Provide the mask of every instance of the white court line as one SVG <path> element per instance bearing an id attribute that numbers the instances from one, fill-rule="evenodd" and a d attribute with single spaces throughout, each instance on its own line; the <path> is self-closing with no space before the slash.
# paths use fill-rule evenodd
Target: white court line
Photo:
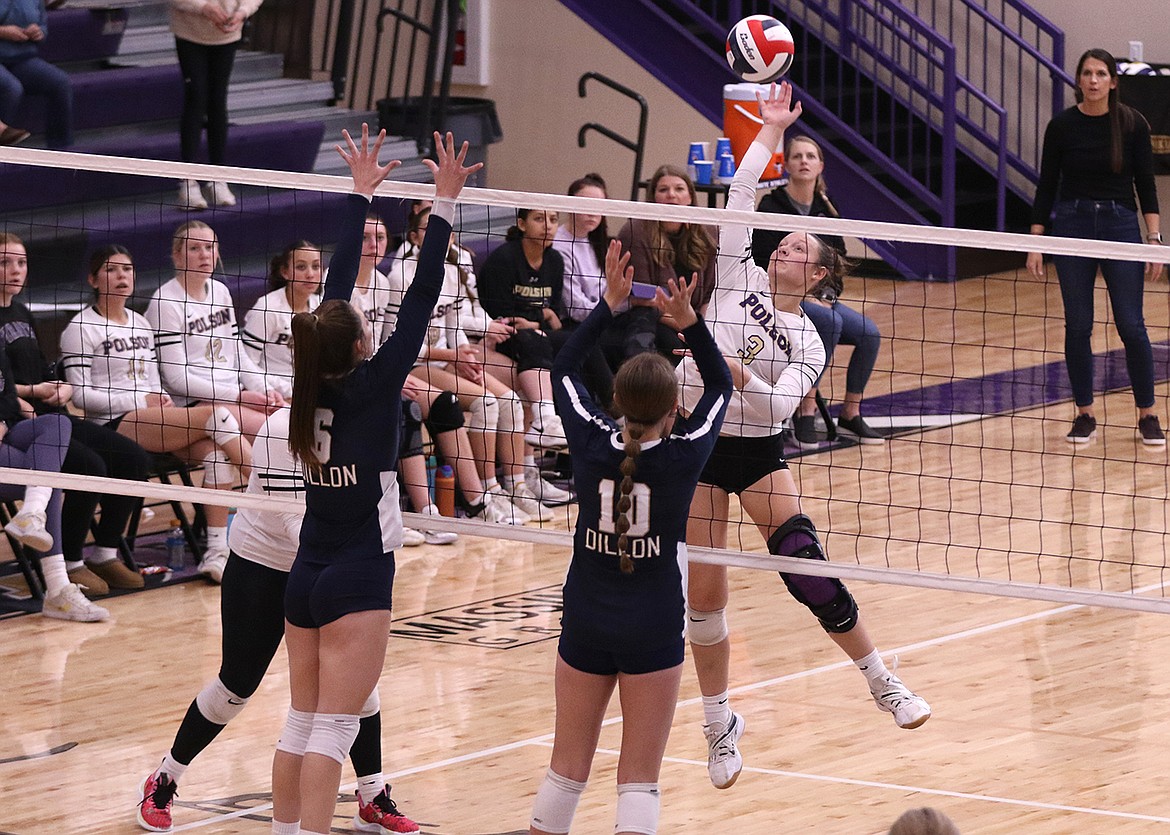
<path id="1" fill-rule="evenodd" d="M 757 773 L 881 788 L 1047 809 L 1170 823 L 1170 819 L 1137 814 L 1019 800 L 912 786 L 908 786 L 744 766 L 746 771 Z M 937 646 L 1086 608 L 1078 603 L 1059 607 L 901 646 L 884 653 L 894 655 Z M 493 756 L 533 745 L 549 746 L 555 734 L 550 733 L 392 772 L 385 775 L 387 781 L 440 769 Z M 729 695 L 737 695 L 812 676 L 854 666 L 852 661 L 846 660 L 729 689 Z M 271 810 L 272 804 L 266 803 L 174 827 L 173 831 L 188 831 Z M 705 762 L 666 757 L 665 762 L 707 766 Z M 1164 582 L 1135 590 L 1139 595 L 1164 588 Z M 701 703 L 701 696 L 677 702 L 676 708 Z M 602 726 L 610 726 L 622 722 L 622 716 L 606 719 Z M 349 791 L 356 787 L 356 782 L 341 785 L 340 790 Z M 597 749 L 603 753 L 612 753 L 604 749 Z"/>

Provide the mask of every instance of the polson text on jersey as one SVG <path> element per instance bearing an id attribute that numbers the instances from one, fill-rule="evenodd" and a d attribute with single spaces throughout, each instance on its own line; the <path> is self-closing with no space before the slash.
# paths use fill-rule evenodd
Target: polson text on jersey
<path id="1" fill-rule="evenodd" d="M 188 334 L 202 333 L 213 329 L 217 326 L 231 325 L 231 311 L 226 308 L 214 311 L 207 315 L 188 320 Z"/>
<path id="2" fill-rule="evenodd" d="M 750 308 L 749 315 L 767 332 L 769 336 L 785 354 L 791 357 L 792 351 L 791 343 L 786 334 L 778 330 L 773 321 L 774 315 L 768 311 L 766 306 L 761 303 L 757 295 L 749 292 L 738 305 L 744 309 Z"/>
<path id="3" fill-rule="evenodd" d="M 112 353 L 120 353 L 131 352 L 137 350 L 149 350 L 153 348 L 152 342 L 150 338 L 145 336 L 135 336 L 128 338 L 116 338 L 105 340 L 100 344 L 100 348 L 104 354 L 108 356 Z"/>

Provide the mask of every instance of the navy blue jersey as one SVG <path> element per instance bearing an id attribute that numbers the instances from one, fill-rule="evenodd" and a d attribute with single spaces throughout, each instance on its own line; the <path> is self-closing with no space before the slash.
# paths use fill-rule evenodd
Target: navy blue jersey
<path id="1" fill-rule="evenodd" d="M 643 441 L 634 472 L 628 548 L 635 561 L 633 574 L 621 574 L 615 527 L 622 475 L 619 468 L 626 455 L 618 423 L 592 401 L 579 373 L 584 357 L 613 318 L 608 306 L 603 300 L 562 348 L 552 370 L 555 403 L 568 440 L 579 507 L 572 558 L 564 588 L 563 630 L 576 640 L 603 647 L 639 645 L 650 650 L 680 639 L 684 629 L 686 559 L 685 538 L 689 507 L 701 471 L 717 439 L 732 388 L 729 371 L 706 325 L 701 320 L 684 331 L 706 389 L 688 418 L 678 417 L 669 438 Z"/>
<path id="2" fill-rule="evenodd" d="M 443 262 L 451 232 L 450 222 L 434 214 L 421 250 L 416 278 L 404 297 L 397 329 L 373 356 L 340 380 L 323 382 L 317 406 L 315 432 L 320 469 L 304 467 L 306 512 L 301 531 L 298 559 L 332 563 L 369 558 L 399 548 L 402 534 L 396 471 L 403 382 L 418 356 L 433 307 L 438 299 L 444 274 Z M 323 299 L 350 300 L 358 270 L 364 222 L 370 203 L 358 194 L 348 199 L 340 240 L 330 266 Z"/>

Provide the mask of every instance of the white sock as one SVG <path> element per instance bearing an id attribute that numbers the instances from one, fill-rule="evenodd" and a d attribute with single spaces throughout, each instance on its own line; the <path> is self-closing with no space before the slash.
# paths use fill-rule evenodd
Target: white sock
<path id="1" fill-rule="evenodd" d="M 432 503 L 425 507 L 421 512 L 423 515 L 436 516 L 442 516 L 437 506 Z"/>
<path id="2" fill-rule="evenodd" d="M 50 500 L 52 492 L 52 488 L 44 486 L 26 486 L 25 488 L 22 507 L 22 511 L 39 511 L 44 513 Z"/>
<path id="3" fill-rule="evenodd" d="M 369 804 L 385 787 L 385 781 L 382 772 L 361 777 L 358 778 L 357 793 L 362 803 Z"/>
<path id="4" fill-rule="evenodd" d="M 119 556 L 117 547 L 95 546 L 93 553 L 88 561 L 92 565 L 100 565 L 115 561 Z"/>
<path id="5" fill-rule="evenodd" d="M 495 476 L 493 476 L 483 480 L 485 492 L 492 492 L 492 488 L 500 486 Z"/>
<path id="6" fill-rule="evenodd" d="M 854 662 L 859 669 L 865 676 L 871 687 L 876 684 L 882 681 L 888 673 L 888 671 L 876 647 L 872 652 L 863 658 L 859 659 Z"/>
<path id="7" fill-rule="evenodd" d="M 66 560 L 65 563 L 66 571 L 71 572 L 76 570 L 84 566 L 84 562 L 80 560 Z"/>
<path id="8" fill-rule="evenodd" d="M 179 783 L 188 766 L 180 763 L 172 757 L 168 751 L 160 766 L 154 774 L 164 773 L 168 775 L 174 782 Z"/>
<path id="9" fill-rule="evenodd" d="M 523 463 L 525 468 L 536 468 L 535 455 L 525 455 Z"/>
<path id="10" fill-rule="evenodd" d="M 704 725 L 719 723 L 726 725 L 731 722 L 732 714 L 729 704 L 729 694 L 726 690 L 715 696 L 702 695 L 702 700 L 704 712 Z"/>
<path id="11" fill-rule="evenodd" d="M 501 482 L 504 489 L 508 494 L 514 494 L 518 484 L 523 481 L 522 476 L 510 473 L 506 473 L 503 477 Z"/>
<path id="12" fill-rule="evenodd" d="M 302 831 L 300 828 L 300 820 L 289 823 L 280 822 L 274 819 L 272 821 L 272 835 L 302 835 Z M 304 835 L 308 835 L 307 831 Z"/>
<path id="13" fill-rule="evenodd" d="M 228 551 L 227 534 L 227 527 L 217 527 L 207 526 L 207 552 L 212 553 L 222 553 Z"/>
<path id="14" fill-rule="evenodd" d="M 40 557 L 41 570 L 45 580 L 46 590 L 46 596 L 50 597 L 55 595 L 70 583 L 67 573 L 63 554 Z"/>

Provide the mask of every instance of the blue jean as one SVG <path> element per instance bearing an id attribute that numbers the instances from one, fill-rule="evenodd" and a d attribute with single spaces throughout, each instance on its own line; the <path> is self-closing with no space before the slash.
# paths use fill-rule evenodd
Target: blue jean
<path id="1" fill-rule="evenodd" d="M 73 144 L 72 88 L 66 72 L 36 56 L 32 56 L 13 63 L 0 65 L 0 121 L 10 124 L 25 93 L 41 95 L 47 100 L 46 123 L 46 141 L 49 147 L 55 149 L 67 148 Z"/>
<path id="2" fill-rule="evenodd" d="M 1093 404 L 1094 359 L 1091 343 L 1094 320 L 1094 287 L 1099 267 L 1104 277 L 1118 333 L 1124 345 L 1127 368 L 1137 408 L 1148 408 L 1154 405 L 1154 373 L 1152 351 L 1143 318 L 1144 266 L 1141 262 L 1059 255 L 1053 258 L 1059 281 L 1065 314 L 1065 352 L 1067 369 L 1076 404 L 1083 407 Z M 1116 242 L 1141 243 L 1141 236 L 1136 211 L 1113 201 L 1080 200 L 1060 201 L 1056 206 L 1052 229 L 1057 236 Z"/>
<path id="3" fill-rule="evenodd" d="M 837 345 L 842 344 L 853 346 L 854 350 L 847 367 L 846 378 L 846 392 L 854 394 L 863 394 L 876 363 L 881 343 L 881 336 L 874 320 L 838 301 L 829 307 L 814 301 L 803 301 L 800 307 L 813 323 L 825 346 L 827 368 Z"/>
<path id="4" fill-rule="evenodd" d="M 52 414 L 21 421 L 9 430 L 0 443 L 0 466 L 18 469 L 38 470 L 44 472 L 59 473 L 70 443 L 72 427 L 68 418 L 64 415 Z M 61 527 L 62 490 L 53 488 L 46 512 L 46 529 L 54 541 L 49 554 L 61 553 L 62 544 Z M 16 499 L 23 496 L 25 488 L 19 485 L 0 484 L 0 499 Z"/>

